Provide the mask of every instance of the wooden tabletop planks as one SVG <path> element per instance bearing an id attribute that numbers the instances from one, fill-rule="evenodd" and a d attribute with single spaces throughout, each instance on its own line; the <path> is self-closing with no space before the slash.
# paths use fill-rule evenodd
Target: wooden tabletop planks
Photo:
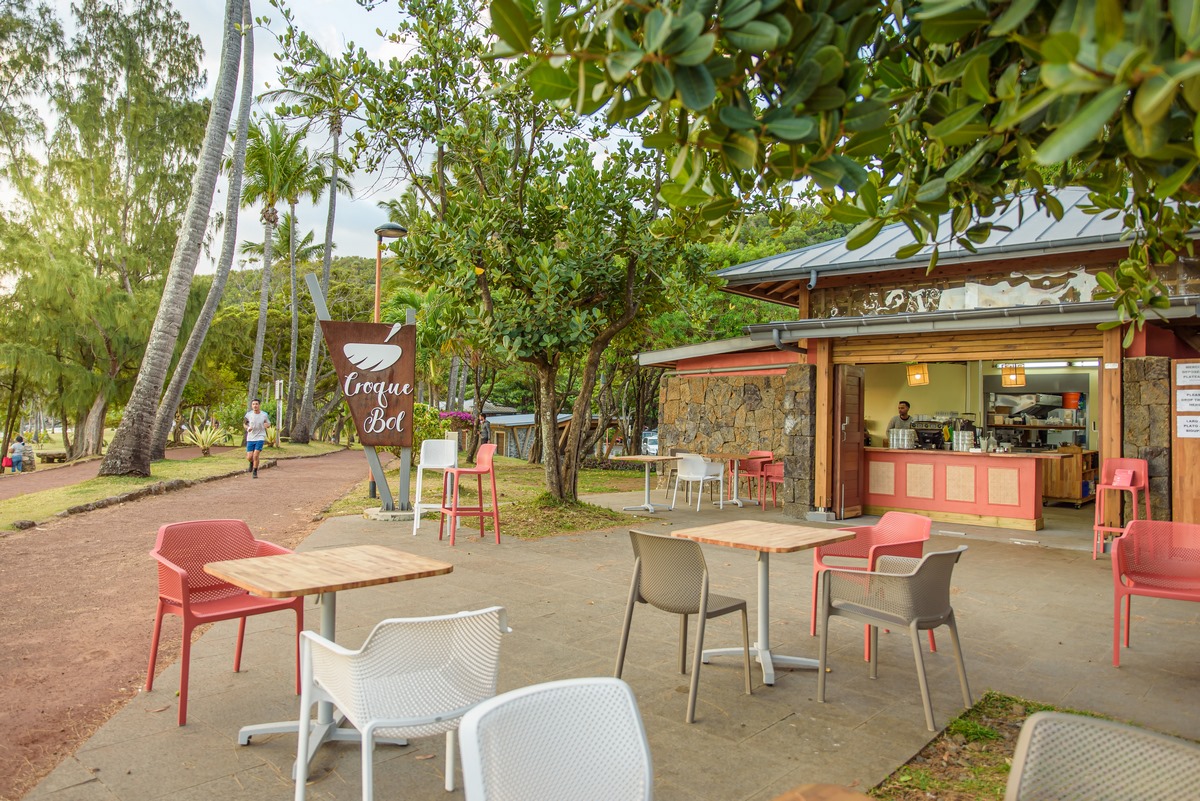
<path id="1" fill-rule="evenodd" d="M 728 522 L 672 531 L 671 536 L 690 539 L 708 544 L 774 553 L 790 553 L 852 539 L 856 536 L 854 532 L 750 520 L 737 520 Z"/>
<path id="2" fill-rule="evenodd" d="M 454 570 L 451 564 L 377 545 L 361 545 L 289 554 L 213 562 L 205 566 L 205 572 L 261 596 L 275 598 L 293 597 L 417 579 L 446 574 Z"/>
<path id="3" fill-rule="evenodd" d="M 610 457 L 612 460 L 645 463 L 672 461 L 677 461 L 681 458 L 676 456 L 641 455 L 622 455 Z"/>

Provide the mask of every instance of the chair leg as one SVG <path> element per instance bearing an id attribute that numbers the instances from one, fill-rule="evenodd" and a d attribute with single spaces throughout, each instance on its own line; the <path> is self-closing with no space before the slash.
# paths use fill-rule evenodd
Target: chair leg
<path id="1" fill-rule="evenodd" d="M 417 473 L 415 495 L 413 506 L 414 515 L 413 524 L 413 536 L 417 536 L 421 518 L 421 506 L 423 482 L 423 474 L 424 470 L 418 466 Z"/>
<path id="2" fill-rule="evenodd" d="M 455 474 L 453 478 L 451 500 L 451 512 L 448 517 L 448 521 L 450 529 L 449 535 L 451 547 L 455 545 L 459 503 L 461 486 L 460 475 Z"/>
<path id="3" fill-rule="evenodd" d="M 1113 650 L 1112 661 L 1114 667 L 1120 667 L 1120 645 L 1121 617 L 1122 597 L 1118 594 L 1114 592 L 1113 611 Z"/>
<path id="4" fill-rule="evenodd" d="M 719 490 L 718 494 L 719 502 L 719 509 L 723 511 L 723 505 L 725 498 L 724 473 L 722 473 L 718 481 L 719 485 Z"/>
<path id="5" fill-rule="evenodd" d="M 477 495 L 479 507 L 479 518 L 478 516 L 480 534 L 481 540 L 485 536 L 483 506 L 483 496 L 482 491 L 483 487 L 482 482 L 482 474 L 477 474 Z"/>
<path id="6" fill-rule="evenodd" d="M 817 702 L 825 703 L 826 666 L 827 662 L 829 612 L 826 598 L 823 592 L 820 594 L 819 623 L 819 661 L 817 673 Z M 817 580 L 822 580 L 823 576 L 819 573 Z"/>
<path id="7" fill-rule="evenodd" d="M 677 499 L 678 487 L 679 482 L 678 477 L 676 477 L 674 489 L 671 499 L 669 510 L 673 511 Z"/>
<path id="8" fill-rule="evenodd" d="M 188 690 L 192 628 L 185 623 L 183 630 L 183 635 L 181 653 L 181 673 L 179 695 L 178 726 L 186 725 Z"/>
<path id="9" fill-rule="evenodd" d="M 1129 649 L 1130 645 L 1131 608 L 1132 594 L 1127 594 L 1124 599 L 1125 603 L 1124 639 L 1124 646 Z"/>
<path id="10" fill-rule="evenodd" d="M 446 732 L 446 761 L 445 790 L 452 793 L 455 789 L 455 754 L 457 747 L 457 729 L 452 729 Z"/>
<path id="11" fill-rule="evenodd" d="M 300 644 L 301 632 L 304 626 L 303 619 L 304 621 L 303 601 L 296 606 L 296 616 L 297 620 L 295 640 L 295 655 L 296 659 L 295 668 L 295 683 L 297 696 L 301 693 L 301 661 Z"/>
<path id="12" fill-rule="evenodd" d="M 628 601 L 626 608 L 614 674 L 614 678 L 621 678 L 626 655 L 633 611 L 636 604 L 639 590 L 640 560 L 636 560 Z"/>
<path id="13" fill-rule="evenodd" d="M 295 801 L 305 801 L 308 769 L 308 753 L 311 728 L 311 711 L 313 703 L 311 696 L 310 683 L 306 683 L 302 689 L 298 730 L 297 758 L 295 765 Z"/>
<path id="14" fill-rule="evenodd" d="M 686 653 L 687 631 L 687 625 L 688 615 L 682 613 L 680 616 L 679 647 L 678 651 L 679 663 L 679 671 L 681 675 L 686 675 Z"/>
<path id="15" fill-rule="evenodd" d="M 933 717 L 931 704 L 923 660 L 922 650 L 920 644 L 919 633 L 914 622 L 910 627 L 910 637 L 913 648 L 917 674 L 927 727 L 929 731 L 936 731 Z"/>
<path id="16" fill-rule="evenodd" d="M 697 498 L 696 511 L 699 512 L 703 497 L 703 488 L 705 483 L 702 478 L 697 484 Z M 689 482 L 689 489 L 691 485 L 691 482 Z"/>
<path id="17" fill-rule="evenodd" d="M 698 622 L 698 628 L 694 652 L 692 674 L 690 685 L 687 712 L 684 721 L 690 724 L 694 722 L 703 647 L 706 619 L 706 614 L 702 611 L 697 614 Z M 703 609 L 707 602 L 706 591 L 701 598 L 704 602 L 701 608 Z"/>
<path id="18" fill-rule="evenodd" d="M 877 644 L 878 638 L 878 627 L 874 626 L 868 626 L 867 636 L 868 644 L 869 678 L 877 680 L 878 656 Z"/>
<path id="19" fill-rule="evenodd" d="M 751 679 L 751 665 L 749 649 L 748 628 L 748 617 L 746 609 L 741 609 L 741 616 L 743 635 L 744 661 L 745 686 L 746 694 L 748 695 L 752 694 Z"/>
<path id="20" fill-rule="evenodd" d="M 494 469 L 490 472 L 490 476 L 492 495 L 492 513 L 496 544 L 500 544 L 500 525 L 498 507 L 498 500 L 495 475 Z"/>
<path id="21" fill-rule="evenodd" d="M 951 615 L 947 623 L 950 629 L 955 654 L 957 670 L 959 675 L 960 683 L 963 695 L 963 699 L 965 708 L 970 708 L 973 702 L 969 688 L 961 646 L 961 642 L 957 630 L 956 621 L 951 611 Z"/>
<path id="22" fill-rule="evenodd" d="M 814 555 L 812 582 L 810 614 L 810 636 L 816 636 L 816 630 L 818 598 L 818 591 L 820 580 L 820 568 L 817 562 L 817 557 Z"/>
<path id="23" fill-rule="evenodd" d="M 362 738 L 361 749 L 362 795 L 363 801 L 373 801 L 373 761 L 374 739 L 374 729 L 368 726 L 361 734 Z"/>
<path id="24" fill-rule="evenodd" d="M 157 605 L 154 628 L 150 652 L 147 676 L 144 688 L 146 692 L 152 691 L 156 670 L 156 659 L 159 647 L 162 619 L 164 611 L 164 605 L 161 598 Z"/>
<path id="25" fill-rule="evenodd" d="M 244 639 L 247 617 L 243 616 L 239 620 L 238 636 L 235 649 L 234 666 L 234 672 L 240 672 L 240 663 L 243 649 Z"/>

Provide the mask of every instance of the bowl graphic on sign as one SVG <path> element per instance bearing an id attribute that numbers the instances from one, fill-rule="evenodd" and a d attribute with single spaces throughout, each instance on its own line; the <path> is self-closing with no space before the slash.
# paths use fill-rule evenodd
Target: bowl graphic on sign
<path id="1" fill-rule="evenodd" d="M 391 329 L 383 344 L 369 343 L 348 343 L 343 346 L 344 355 L 357 368 L 370 372 L 385 370 L 399 360 L 403 353 L 401 346 L 385 344 L 402 328 L 402 324 L 396 323 Z"/>

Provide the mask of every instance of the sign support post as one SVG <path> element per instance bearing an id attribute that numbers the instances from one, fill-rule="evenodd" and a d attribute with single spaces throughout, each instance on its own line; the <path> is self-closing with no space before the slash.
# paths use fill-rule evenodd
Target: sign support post
<path id="1" fill-rule="evenodd" d="M 399 510 L 407 512 L 415 509 L 410 502 L 410 484 L 412 453 L 412 446 L 403 446 L 401 450 L 401 459 L 399 489 Z M 405 317 L 405 325 L 410 326 L 415 326 L 415 311 L 407 307 Z"/>

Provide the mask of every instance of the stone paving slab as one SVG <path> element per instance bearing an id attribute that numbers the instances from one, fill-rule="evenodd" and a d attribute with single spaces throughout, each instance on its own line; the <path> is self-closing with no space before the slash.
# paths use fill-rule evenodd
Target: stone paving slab
<path id="1" fill-rule="evenodd" d="M 659 800 L 766 801 L 798 784 L 815 781 L 872 787 L 923 747 L 932 736 L 924 727 L 910 645 L 904 633 L 880 634 L 879 679 L 872 681 L 862 657 L 862 628 L 842 619 L 831 624 L 827 704 L 816 704 L 814 672 L 781 670 L 774 687 L 765 686 L 755 665 L 752 696 L 743 695 L 740 659 L 720 657 L 702 669 L 696 724 L 683 723 L 688 678 L 677 673 L 677 621 L 671 616 L 640 606 L 634 615 L 625 675 L 638 699 L 652 749 Z M 972 690 L 977 699 L 987 688 L 1102 713 L 1191 739 L 1200 739 L 1200 604 L 1135 599 L 1132 649 L 1123 652 L 1121 669 L 1111 667 L 1111 570 L 1107 560 L 1092 561 L 1089 551 L 1014 545 L 1005 540 L 934 536 L 929 549 L 970 546 L 955 571 L 954 598 Z M 626 529 L 525 542 L 505 537 L 502 545 L 461 536 L 453 549 L 426 526 L 415 539 L 409 526 L 346 517 L 327 520 L 300 550 L 377 543 L 452 562 L 456 570 L 446 576 L 339 593 L 338 640 L 356 648 L 379 619 L 436 614 L 503 604 L 514 632 L 502 644 L 500 690 L 571 676 L 611 675 L 633 563 Z M 251 619 L 241 674 L 230 671 L 235 622 L 217 624 L 194 645 L 188 727 L 175 727 L 179 668 L 174 665 L 158 678 L 153 692 L 138 696 L 26 797 L 32 799 L 99 801 L 212 798 L 262 801 L 291 798 L 295 735 L 275 735 L 236 745 L 238 726 L 296 717 L 289 613 Z M 462 795 L 443 791 L 445 740 L 441 737 L 376 748 L 377 798 L 441 799 Z M 781 653 L 816 656 L 817 640 L 808 636 L 811 558 L 802 552 L 772 559 L 772 644 Z M 361 797 L 359 750 L 353 743 L 325 745 L 314 760 L 308 798 L 344 801 Z M 717 592 L 749 599 L 752 641 L 757 567 L 752 553 L 703 546 Z M 926 660 L 936 722 L 942 726 L 962 708 L 948 633 Z M 731 519 L 780 519 L 771 510 L 703 508 L 644 516 L 634 527 L 661 530 Z M 712 647 L 741 640 L 736 615 L 710 622 L 706 639 Z M 604 497 L 610 505 L 631 505 L 640 492 Z M 305 623 L 315 629 L 320 610 L 309 600 Z"/>

